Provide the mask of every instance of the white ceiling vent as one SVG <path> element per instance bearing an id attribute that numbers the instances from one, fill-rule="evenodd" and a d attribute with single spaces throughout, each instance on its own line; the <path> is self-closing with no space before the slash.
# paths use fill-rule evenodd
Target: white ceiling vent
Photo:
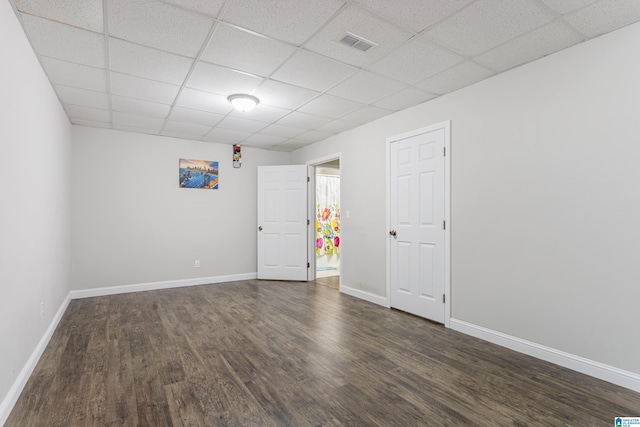
<path id="1" fill-rule="evenodd" d="M 378 45 L 373 42 L 351 33 L 347 32 L 339 42 L 364 52 L 368 51 L 368 50 L 373 47 Z"/>

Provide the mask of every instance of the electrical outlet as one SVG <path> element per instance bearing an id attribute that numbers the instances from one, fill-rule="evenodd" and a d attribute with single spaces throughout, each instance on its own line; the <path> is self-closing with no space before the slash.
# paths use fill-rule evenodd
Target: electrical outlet
<path id="1" fill-rule="evenodd" d="M 194 267 L 196 268 L 200 268 L 200 260 L 195 260 Z"/>
<path id="2" fill-rule="evenodd" d="M 41 301 L 40 306 L 40 313 L 41 317 L 44 317 L 44 301 Z"/>

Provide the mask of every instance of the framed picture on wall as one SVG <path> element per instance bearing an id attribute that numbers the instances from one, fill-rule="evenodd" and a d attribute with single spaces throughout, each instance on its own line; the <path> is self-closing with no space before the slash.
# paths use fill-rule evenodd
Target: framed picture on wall
<path id="1" fill-rule="evenodd" d="M 214 161 L 187 159 L 179 159 L 179 187 L 184 188 L 218 189 L 219 182 L 218 169 L 218 162 Z"/>

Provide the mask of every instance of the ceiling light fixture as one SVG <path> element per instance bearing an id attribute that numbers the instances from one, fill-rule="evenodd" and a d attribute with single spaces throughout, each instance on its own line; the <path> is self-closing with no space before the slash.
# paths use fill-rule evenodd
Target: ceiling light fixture
<path id="1" fill-rule="evenodd" d="M 254 96 L 246 94 L 232 94 L 227 98 L 234 107 L 236 109 L 243 112 L 248 112 L 252 110 L 260 102 L 258 98 Z"/>

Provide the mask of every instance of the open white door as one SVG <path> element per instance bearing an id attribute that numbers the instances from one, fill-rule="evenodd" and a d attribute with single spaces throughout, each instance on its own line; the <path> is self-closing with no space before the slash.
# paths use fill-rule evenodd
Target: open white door
<path id="1" fill-rule="evenodd" d="M 390 143 L 390 306 L 441 323 L 445 322 L 445 246 L 446 241 L 445 224 L 445 143 L 448 127 L 438 126 L 398 138 Z"/>
<path id="2" fill-rule="evenodd" d="M 306 165 L 295 165 L 291 166 L 258 166 L 258 174 L 257 217 L 258 221 L 257 246 L 257 275 L 258 279 L 281 280 L 306 281 L 308 272 L 307 255 L 307 195 L 308 189 Z"/>
<path id="3" fill-rule="evenodd" d="M 307 281 L 314 281 L 316 278 L 316 254 L 315 237 L 316 235 L 315 224 L 316 200 L 315 185 L 315 167 L 307 165 L 307 207 L 307 259 L 308 265 Z"/>

